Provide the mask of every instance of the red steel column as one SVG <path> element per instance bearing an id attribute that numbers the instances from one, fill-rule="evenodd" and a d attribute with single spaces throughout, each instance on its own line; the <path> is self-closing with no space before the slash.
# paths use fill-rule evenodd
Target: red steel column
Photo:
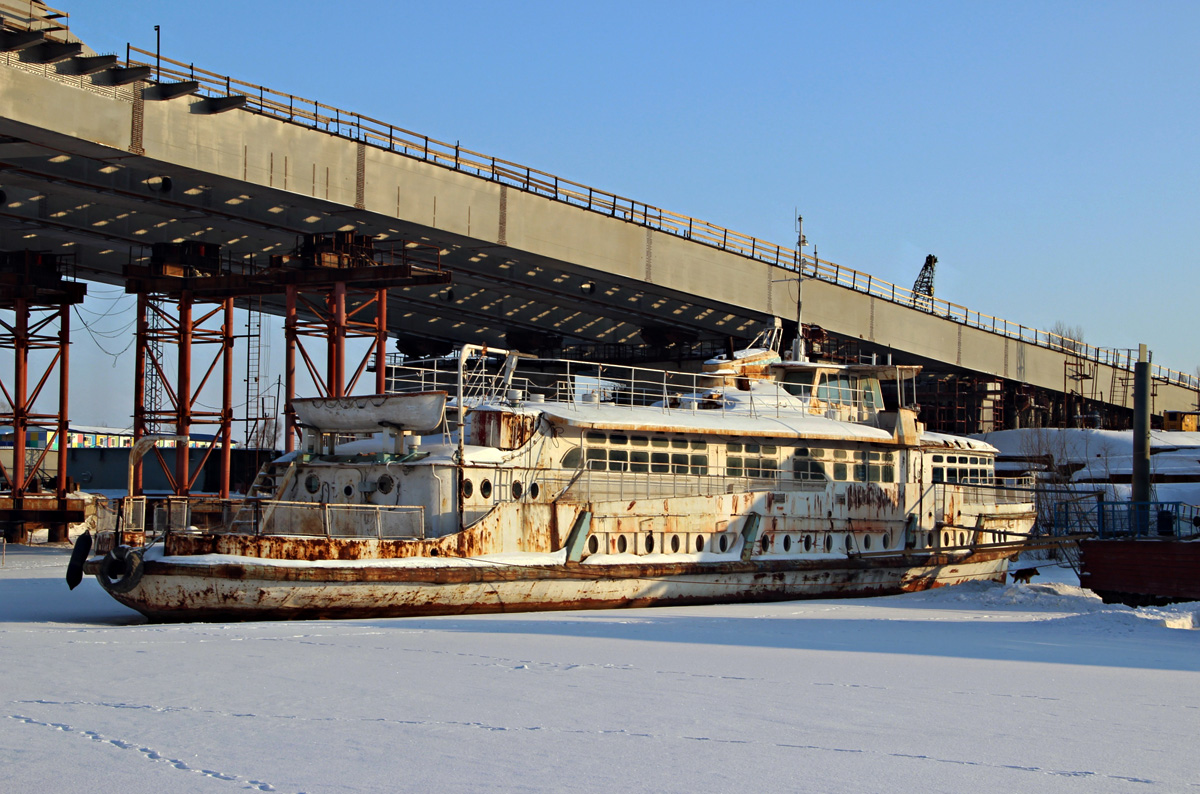
<path id="1" fill-rule="evenodd" d="M 338 281 L 335 285 L 331 297 L 332 307 L 332 322 L 333 326 L 330 330 L 330 356 L 328 364 L 329 374 L 328 381 L 329 397 L 345 397 L 345 351 L 346 329 L 346 282 Z"/>
<path id="2" fill-rule="evenodd" d="M 222 441 L 219 498 L 228 499 L 230 495 L 232 433 L 233 415 L 233 350 L 234 342 L 233 325 L 234 319 L 233 315 L 234 303 L 233 297 L 224 300 L 224 321 L 222 329 L 223 363 L 223 396 L 220 433 Z"/>
<path id="3" fill-rule="evenodd" d="M 135 379 L 133 425 L 134 444 L 146 435 L 145 398 L 145 390 L 147 369 L 148 325 L 149 298 L 147 294 L 138 292 L 137 297 L 137 305 L 135 353 Z M 135 465 L 133 477 L 133 487 L 130 496 L 143 494 L 143 471 L 140 459 Z"/>
<path id="4" fill-rule="evenodd" d="M 377 334 L 375 348 L 376 365 L 375 394 L 383 394 L 386 390 L 386 358 L 388 333 L 387 314 L 387 289 L 380 289 L 377 294 Z"/>
<path id="5" fill-rule="evenodd" d="M 285 452 L 295 451 L 295 415 L 292 409 L 292 401 L 295 397 L 296 379 L 296 351 L 297 339 L 296 318 L 297 287 L 289 284 L 286 289 L 285 320 L 284 324 L 286 345 L 285 366 Z"/>
<path id="6" fill-rule="evenodd" d="M 191 404 L 192 402 L 191 383 L 192 301 L 191 291 L 186 290 L 181 293 L 179 301 L 179 342 L 177 354 L 178 360 L 176 399 L 176 435 L 186 437 L 175 441 L 176 447 L 176 493 L 181 496 L 186 496 L 190 493 L 189 480 L 189 441 L 185 439 L 190 435 Z"/>
<path id="7" fill-rule="evenodd" d="M 69 403 L 69 381 L 70 307 L 64 304 L 59 308 L 59 402 L 56 432 L 56 438 L 58 446 L 57 455 L 56 497 L 58 510 L 65 510 L 67 506 L 66 500 L 67 492 L 68 433 L 69 429 L 68 409 Z M 49 542 L 66 542 L 69 538 L 69 526 L 65 523 L 56 523 L 49 526 Z"/>
<path id="8" fill-rule="evenodd" d="M 26 484 L 26 463 L 28 406 L 27 401 L 29 332 L 28 328 L 29 308 L 27 299 L 19 298 L 15 300 L 14 345 L 14 390 L 11 396 L 13 403 L 13 464 L 10 472 L 12 504 L 13 510 L 21 510 Z M 24 522 L 13 522 L 6 533 L 7 542 L 28 543 L 28 534 Z"/>
<path id="9" fill-rule="evenodd" d="M 24 496 L 26 485 L 26 462 L 28 406 L 27 401 L 29 332 L 28 327 L 29 311 L 28 300 L 19 297 L 15 302 L 14 347 L 14 361 L 15 369 L 13 401 L 13 444 L 14 448 L 12 493 L 13 499 L 17 500 Z"/>

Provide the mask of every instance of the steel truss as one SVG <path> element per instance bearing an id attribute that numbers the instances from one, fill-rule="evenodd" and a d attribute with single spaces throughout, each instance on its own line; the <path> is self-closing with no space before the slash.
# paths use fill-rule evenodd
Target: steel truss
<path id="1" fill-rule="evenodd" d="M 83 520 L 82 511 L 68 508 L 67 448 L 69 389 L 70 306 L 83 301 L 87 286 L 65 279 L 65 260 L 53 255 L 27 251 L 0 254 L 0 308 L 14 312 L 13 322 L 0 321 L 0 348 L 13 351 L 14 368 L 12 381 L 0 380 L 0 392 L 5 400 L 0 406 L 0 426 L 11 427 L 13 455 L 10 468 L 0 458 L 0 478 L 6 491 L 0 499 L 0 524 L 4 525 L 6 541 L 28 542 L 27 521 L 38 521 L 48 525 L 50 542 L 67 541 L 67 522 Z M 38 475 L 51 449 L 57 451 L 53 507 L 43 498 L 29 498 L 42 493 Z M 57 406 L 50 412 L 36 410 L 44 389 L 57 376 Z M 30 369 L 30 354 L 38 351 L 51 353 L 45 368 Z M 45 443 L 36 452 L 29 447 L 29 433 L 40 429 L 46 431 Z"/>

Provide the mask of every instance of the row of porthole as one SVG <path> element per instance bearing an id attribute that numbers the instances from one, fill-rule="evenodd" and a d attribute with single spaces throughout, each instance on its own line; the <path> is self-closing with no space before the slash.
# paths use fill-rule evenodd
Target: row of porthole
<path id="1" fill-rule="evenodd" d="M 587 545 L 588 554 L 611 553 L 651 554 L 657 550 L 657 541 L 654 532 L 643 535 L 640 551 L 636 546 L 636 535 L 632 533 L 598 533 L 590 536 Z M 710 551 L 721 553 L 729 551 L 733 546 L 736 535 L 732 533 L 719 533 L 712 535 L 696 534 L 689 543 L 688 535 L 676 533 L 665 538 L 662 553 L 685 553 Z M 834 548 L 833 533 L 825 533 L 823 543 L 812 534 L 795 535 L 784 533 L 762 536 L 759 541 L 760 552 L 766 554 L 774 549 L 787 553 L 796 551 L 811 552 L 817 547 L 823 544 L 825 553 L 832 553 Z M 858 536 L 857 544 L 865 551 L 871 550 L 875 542 L 875 536 L 865 534 Z M 878 543 L 884 551 L 891 547 L 891 536 L 885 533 L 878 536 Z M 853 535 L 845 534 L 843 543 L 847 551 L 854 550 L 856 543 Z"/>
<path id="2" fill-rule="evenodd" d="M 490 479 L 482 479 L 479 488 L 479 496 L 485 500 L 490 500 L 493 494 L 493 487 Z M 514 481 L 510 489 L 513 500 L 520 500 L 526 491 L 521 481 Z M 463 499 L 470 499 L 474 493 L 474 485 L 470 479 L 463 479 L 461 488 Z M 530 499 L 537 499 L 540 494 L 540 487 L 538 483 L 534 482 L 529 485 L 527 493 Z"/>
<path id="3" fill-rule="evenodd" d="M 636 533 L 603 533 L 593 534 L 588 538 L 587 549 L 589 554 L 596 554 L 603 553 L 622 553 L 650 554 L 659 551 L 655 532 L 644 533 L 640 551 L 636 547 Z M 688 534 L 674 533 L 667 537 L 663 536 L 663 548 L 660 553 L 683 553 L 711 551 L 719 553 L 726 553 L 733 547 L 736 537 L 735 533 L 697 534 L 689 541 Z"/>
<path id="4" fill-rule="evenodd" d="M 955 545 L 955 534 L 953 531 L 943 530 L 942 537 L 942 547 L 949 547 Z M 957 535 L 957 546 L 966 546 L 966 533 L 961 531 Z"/>
<path id="5" fill-rule="evenodd" d="M 780 533 L 762 535 L 759 541 L 760 553 L 765 554 L 772 552 L 792 553 L 794 547 L 805 552 L 810 552 L 821 543 L 815 539 L 814 534 L 795 535 Z M 875 536 L 868 534 L 859 535 L 857 543 L 863 551 L 872 549 Z M 833 534 L 825 534 L 823 544 L 825 553 L 832 553 L 834 545 Z M 891 536 L 885 533 L 878 536 L 878 543 L 884 551 L 891 546 Z M 843 542 L 847 551 L 855 550 L 854 535 L 846 534 Z"/>
<path id="6" fill-rule="evenodd" d="M 380 494 L 389 494 L 396 485 L 395 480 L 391 475 L 385 473 L 376 480 L 376 488 Z M 304 481 L 305 490 L 311 494 L 316 494 L 322 486 L 322 479 L 317 473 L 309 473 Z M 343 488 L 343 492 L 346 497 L 352 497 L 355 490 L 352 484 L 347 483 Z M 274 488 L 274 480 L 264 480 L 263 488 Z"/>

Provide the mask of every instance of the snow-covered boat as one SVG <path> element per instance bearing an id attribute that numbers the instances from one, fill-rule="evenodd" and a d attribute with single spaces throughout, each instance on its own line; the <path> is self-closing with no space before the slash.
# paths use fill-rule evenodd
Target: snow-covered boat
<path id="1" fill-rule="evenodd" d="M 798 351 L 784 359 L 778 326 L 764 331 L 749 350 L 709 360 L 699 374 L 544 359 L 468 346 L 455 358 L 393 367 L 389 374 L 396 393 L 337 401 L 295 401 L 303 435 L 300 449 L 265 467 L 249 497 L 237 504 L 174 500 L 148 511 L 140 497 L 126 499 L 123 527 L 100 536 L 86 567 L 114 598 L 157 621 L 393 616 L 775 600 L 901 593 L 974 580 L 1002 580 L 1033 524 L 1034 508 L 1028 490 L 1003 486 L 994 479 L 995 448 L 981 441 L 927 432 L 904 400 L 917 367 L 812 363 Z"/>

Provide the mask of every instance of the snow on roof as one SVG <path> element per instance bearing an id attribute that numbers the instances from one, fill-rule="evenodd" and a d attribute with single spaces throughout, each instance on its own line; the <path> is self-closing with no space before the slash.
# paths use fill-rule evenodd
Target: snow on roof
<path id="1" fill-rule="evenodd" d="M 724 411 L 717 409 L 698 409 L 694 412 L 647 407 L 549 403 L 539 407 L 551 422 L 584 429 L 674 432 L 682 432 L 768 438 L 791 437 L 888 441 L 894 437 L 885 430 L 864 425 L 838 421 L 796 410 L 763 410 L 757 416 L 741 411 Z"/>
<path id="2" fill-rule="evenodd" d="M 1042 428 L 999 431 L 971 436 L 996 446 L 1004 457 L 1027 458 L 1051 455 L 1056 463 L 1085 463 L 1096 459 L 1126 457 L 1133 455 L 1133 431 L 1112 431 L 1092 429 L 1058 428 Z M 1184 432 L 1151 431 L 1151 454 L 1156 455 L 1173 450 L 1193 449 L 1200 450 L 1200 433 Z"/>

